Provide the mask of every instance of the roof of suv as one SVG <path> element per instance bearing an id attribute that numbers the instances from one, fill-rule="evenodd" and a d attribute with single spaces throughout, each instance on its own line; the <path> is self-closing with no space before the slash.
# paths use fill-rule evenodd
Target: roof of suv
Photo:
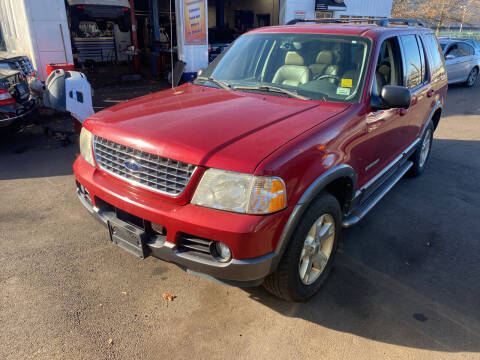
<path id="1" fill-rule="evenodd" d="M 382 34 L 387 32 L 391 33 L 406 32 L 434 32 L 429 28 L 425 27 L 398 25 L 380 26 L 376 24 L 356 23 L 302 23 L 302 24 L 275 26 L 271 27 L 266 27 L 253 30 L 249 33 L 289 32 L 287 33 L 313 33 L 336 34 L 361 36 L 369 32 L 373 34 Z"/>

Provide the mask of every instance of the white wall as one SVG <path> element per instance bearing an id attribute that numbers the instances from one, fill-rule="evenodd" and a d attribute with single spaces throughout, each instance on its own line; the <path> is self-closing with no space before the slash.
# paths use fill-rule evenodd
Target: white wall
<path id="1" fill-rule="evenodd" d="M 183 0 L 175 0 L 175 10 L 177 29 L 178 58 L 186 63 L 186 67 L 184 72 L 195 72 L 208 66 L 208 42 L 204 45 L 189 45 L 185 44 L 185 28 Z M 208 11 L 206 6 L 205 16 L 206 26 L 208 29 Z M 208 34 L 206 39 L 208 40 Z"/>
<path id="2" fill-rule="evenodd" d="M 335 14 L 335 17 L 339 17 L 340 15 L 359 16 L 389 17 L 390 17 L 391 13 L 393 0 L 344 0 L 347 7 L 347 11 L 340 11 Z"/>
<path id="3" fill-rule="evenodd" d="M 347 11 L 335 11 L 333 16 L 338 17 L 342 15 L 357 16 L 365 16 L 390 17 L 393 0 L 344 0 L 347 7 Z M 311 19 L 315 19 L 315 0 L 281 0 L 280 11 L 280 23 L 284 24 L 295 18 L 295 11 L 306 11 L 306 18 Z"/>
<path id="4" fill-rule="evenodd" d="M 32 45 L 30 37 L 30 31 L 24 1 L 20 0 L 0 0 L 0 24 L 7 49 L 7 52 L 1 52 L 0 56 L 6 56 L 29 55 L 32 51 Z"/>
<path id="5" fill-rule="evenodd" d="M 70 38 L 65 8 L 63 0 L 0 0 L 0 18 L 7 49 L 2 55 L 9 56 L 26 55 L 31 59 L 35 68 L 38 72 L 38 77 L 42 80 L 46 80 L 46 64 L 55 63 L 73 62 Z"/>
<path id="6" fill-rule="evenodd" d="M 315 0 L 281 0 L 280 7 L 280 24 L 285 24 L 291 20 L 295 19 L 295 11 L 306 11 L 306 19 L 314 19 L 315 15 Z"/>
<path id="7" fill-rule="evenodd" d="M 73 63 L 70 35 L 65 8 L 63 0 L 24 0 L 29 18 L 34 52 L 35 52 L 35 64 L 40 80 L 46 80 L 46 65 L 53 63 L 64 63 L 66 62 Z"/>

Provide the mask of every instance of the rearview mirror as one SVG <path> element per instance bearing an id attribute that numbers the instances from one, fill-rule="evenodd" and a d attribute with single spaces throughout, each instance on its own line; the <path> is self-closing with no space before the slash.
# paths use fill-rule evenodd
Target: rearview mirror
<path id="1" fill-rule="evenodd" d="M 371 104 L 373 109 L 382 110 L 394 108 L 409 108 L 411 103 L 411 93 L 409 89 L 402 86 L 386 85 L 382 88 L 380 96 L 372 96 Z"/>
<path id="2" fill-rule="evenodd" d="M 450 54 L 446 56 L 445 59 L 448 60 L 452 60 L 456 58 L 453 54 Z"/>

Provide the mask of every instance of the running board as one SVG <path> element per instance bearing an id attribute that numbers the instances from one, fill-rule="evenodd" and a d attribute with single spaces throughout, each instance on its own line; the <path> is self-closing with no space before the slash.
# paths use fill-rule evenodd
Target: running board
<path id="1" fill-rule="evenodd" d="M 343 227 L 347 228 L 352 226 L 356 224 L 367 215 L 370 210 L 384 197 L 405 174 L 413 165 L 412 161 L 408 161 L 404 164 L 396 171 L 374 192 L 351 214 L 344 219 L 343 223 Z"/>

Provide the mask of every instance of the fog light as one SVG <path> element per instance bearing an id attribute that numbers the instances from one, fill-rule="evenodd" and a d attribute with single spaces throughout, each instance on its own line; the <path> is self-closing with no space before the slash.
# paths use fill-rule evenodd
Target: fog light
<path id="1" fill-rule="evenodd" d="M 222 262 L 227 262 L 231 260 L 232 256 L 231 251 L 227 245 L 221 242 L 212 242 L 210 250 L 213 257 Z"/>

